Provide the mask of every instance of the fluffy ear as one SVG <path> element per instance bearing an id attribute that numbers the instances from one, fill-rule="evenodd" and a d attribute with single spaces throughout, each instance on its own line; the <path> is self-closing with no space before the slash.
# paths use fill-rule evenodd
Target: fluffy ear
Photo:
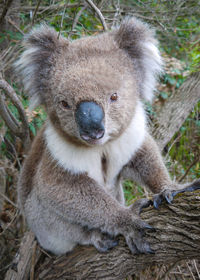
<path id="1" fill-rule="evenodd" d="M 33 109 L 37 106 L 44 103 L 44 98 L 45 90 L 47 87 L 49 78 L 49 74 L 54 63 L 55 54 L 60 52 L 61 48 L 68 46 L 68 41 L 62 37 L 58 38 L 58 33 L 53 29 L 44 24 L 38 27 L 33 29 L 29 34 L 25 36 L 24 41 L 24 50 L 21 55 L 19 59 L 15 64 L 17 72 L 21 74 L 25 90 L 29 94 L 30 100 L 30 108 Z"/>
<path id="2" fill-rule="evenodd" d="M 140 93 L 142 97 L 149 101 L 152 101 L 154 89 L 155 89 L 156 78 L 161 74 L 162 70 L 162 60 L 158 48 L 158 43 L 154 36 L 154 30 L 150 29 L 148 25 L 134 18 L 129 18 L 124 20 L 118 30 L 116 31 L 115 38 L 120 48 L 126 51 L 133 61 L 133 66 L 137 72 L 137 74 L 139 85 Z"/>

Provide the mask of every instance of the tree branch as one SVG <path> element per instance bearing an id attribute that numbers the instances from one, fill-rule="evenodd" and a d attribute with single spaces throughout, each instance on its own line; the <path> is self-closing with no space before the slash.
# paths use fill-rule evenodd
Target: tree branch
<path id="1" fill-rule="evenodd" d="M 4 99 L 2 95 L 0 97 L 0 113 L 6 124 L 8 126 L 12 133 L 21 138 L 24 143 L 24 146 L 27 147 L 30 143 L 29 125 L 28 122 L 24 109 L 17 95 L 14 90 L 5 80 L 0 77 L 0 89 L 2 89 L 6 96 L 9 97 L 12 102 L 16 107 L 19 113 L 22 123 L 21 125 L 19 122 L 13 115 L 10 111 L 5 103 Z"/>
<path id="2" fill-rule="evenodd" d="M 83 12 L 86 8 L 86 6 L 83 6 L 76 15 L 73 21 L 72 27 L 72 31 L 74 31 L 78 23 L 79 19 L 81 16 Z"/>
<path id="3" fill-rule="evenodd" d="M 107 31 L 108 29 L 104 18 L 101 12 L 94 3 L 90 0 L 85 0 L 94 10 L 97 14 L 103 26 L 104 31 Z"/>
<path id="4" fill-rule="evenodd" d="M 200 99 L 200 72 L 196 72 L 191 74 L 188 78 L 182 85 L 167 101 L 161 110 L 158 114 L 156 123 L 152 129 L 152 133 L 157 141 L 157 143 L 162 150 L 172 138 L 174 135 L 180 128 L 183 123 L 186 119 L 189 114 Z"/>
<path id="5" fill-rule="evenodd" d="M 125 242 L 121 236 L 119 245 L 107 253 L 98 253 L 95 248 L 91 246 L 78 246 L 70 253 L 66 256 L 56 257 L 54 256 L 50 257 L 43 255 L 39 262 L 35 267 L 35 279 L 49 280 L 78 279 L 113 279 L 117 280 L 124 279 L 128 276 L 140 271 L 154 264 L 170 263 L 175 262 L 189 258 L 200 258 L 200 225 L 199 221 L 200 215 L 200 190 L 193 193 L 189 192 L 184 194 L 179 194 L 175 199 L 173 204 L 165 204 L 161 205 L 160 209 L 156 210 L 152 207 L 144 210 L 140 217 L 156 229 L 156 232 L 148 232 L 145 239 L 151 244 L 152 249 L 156 251 L 155 255 L 132 255 Z M 19 260 L 16 271 L 12 273 L 12 269 L 8 270 L 5 280 L 28 279 L 27 272 L 27 259 L 29 259 L 28 272 L 32 266 L 31 261 L 34 250 L 30 250 L 34 243 L 34 239 L 33 234 L 29 232 L 25 238 L 29 237 L 32 241 L 25 244 L 23 240 L 20 252 L 23 252 L 23 256 L 19 256 Z M 41 252 L 38 245 L 35 255 L 37 260 Z M 24 275 L 21 270 L 22 266 L 24 270 Z"/>
<path id="6" fill-rule="evenodd" d="M 4 19 L 13 1 L 14 0 L 7 0 L 4 6 L 2 13 L 0 17 L 0 25 L 2 25 Z"/>

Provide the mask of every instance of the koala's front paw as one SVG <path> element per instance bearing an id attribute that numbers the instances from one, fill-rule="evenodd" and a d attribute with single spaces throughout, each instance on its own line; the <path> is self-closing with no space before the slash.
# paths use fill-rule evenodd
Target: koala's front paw
<path id="1" fill-rule="evenodd" d="M 159 205 L 164 201 L 166 200 L 170 205 L 176 195 L 180 193 L 187 192 L 196 191 L 194 190 L 200 189 L 200 180 L 198 180 L 181 189 L 177 190 L 173 190 L 167 189 L 158 194 L 154 195 L 153 200 L 153 204 L 156 209 L 158 209 Z"/>
<path id="2" fill-rule="evenodd" d="M 115 239 L 111 236 L 105 233 L 96 232 L 92 237 L 92 242 L 96 249 L 100 252 L 106 252 L 113 248 L 114 247 L 118 245 L 118 240 Z"/>
<path id="3" fill-rule="evenodd" d="M 126 241 L 126 242 L 130 249 L 133 254 L 145 253 L 149 253 L 153 254 L 154 252 L 150 247 L 150 246 L 143 238 L 146 230 L 153 230 L 155 229 L 141 219 L 140 220 L 139 214 L 141 213 L 142 209 L 152 205 L 152 201 L 151 201 L 147 199 L 141 199 L 137 201 L 130 207 L 130 208 L 132 215 L 132 223 L 128 225 L 126 231 L 128 232 L 124 233 L 124 234 Z"/>

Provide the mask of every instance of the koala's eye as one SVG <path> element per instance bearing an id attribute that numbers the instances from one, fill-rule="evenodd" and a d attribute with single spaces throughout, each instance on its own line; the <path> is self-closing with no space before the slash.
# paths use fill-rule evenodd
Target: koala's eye
<path id="1" fill-rule="evenodd" d="M 62 107 L 66 109 L 70 109 L 70 108 L 69 104 L 65 101 L 64 100 L 62 101 L 61 102 Z"/>
<path id="2" fill-rule="evenodd" d="M 118 97 L 117 93 L 113 93 L 110 97 L 111 102 L 112 101 L 116 101 L 118 98 Z"/>

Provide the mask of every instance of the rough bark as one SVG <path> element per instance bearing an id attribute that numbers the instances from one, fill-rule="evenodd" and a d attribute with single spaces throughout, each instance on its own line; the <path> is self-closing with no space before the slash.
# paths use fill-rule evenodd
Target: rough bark
<path id="1" fill-rule="evenodd" d="M 157 139 L 157 143 L 162 150 L 166 145 L 172 138 L 177 131 L 178 131 L 185 120 L 196 104 L 200 99 L 200 71 L 195 73 L 191 74 L 188 78 L 182 85 L 167 101 L 159 113 L 158 112 L 157 121 L 152 130 L 153 135 Z"/>
<path id="2" fill-rule="evenodd" d="M 122 279 L 154 264 L 170 263 L 189 258 L 200 258 L 200 190 L 192 193 L 179 194 L 171 205 L 167 204 L 163 204 L 158 211 L 152 207 L 145 209 L 140 216 L 157 230 L 154 232 L 148 232 L 145 237 L 155 251 L 155 255 L 139 255 L 133 256 L 130 252 L 122 236 L 120 239 L 119 245 L 107 253 L 98 253 L 94 247 L 90 246 L 79 246 L 72 252 L 64 256 L 58 257 L 52 256 L 48 257 L 40 252 L 39 245 L 34 251 L 35 243 L 33 234 L 29 232 L 26 236 L 21 247 L 17 269 L 13 271 L 10 269 L 7 273 L 5 280 L 28 279 L 30 274 L 31 267 L 33 279 L 51 280 L 80 279 Z M 38 266 L 36 263 L 39 256 L 41 257 Z"/>

